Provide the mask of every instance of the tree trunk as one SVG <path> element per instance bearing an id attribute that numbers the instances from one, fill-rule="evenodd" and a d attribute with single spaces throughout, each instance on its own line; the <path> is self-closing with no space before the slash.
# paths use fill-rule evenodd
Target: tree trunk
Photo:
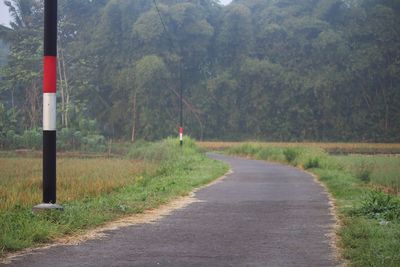
<path id="1" fill-rule="evenodd" d="M 36 81 L 33 81 L 30 88 L 26 91 L 26 98 L 27 104 L 26 109 L 29 119 L 29 124 L 31 129 L 36 128 L 38 124 L 39 118 L 39 114 L 38 114 L 40 109 L 39 106 L 39 89 Z"/>
<path id="2" fill-rule="evenodd" d="M 388 124 L 389 118 L 389 106 L 386 94 L 385 88 L 383 87 L 381 87 L 381 89 L 383 97 L 385 107 L 384 124 L 384 128 L 386 134 L 389 126 Z"/>
<path id="3" fill-rule="evenodd" d="M 70 90 L 68 80 L 66 73 L 66 67 L 64 54 L 62 49 L 60 49 L 61 55 L 60 61 L 61 60 L 64 79 L 65 91 L 65 115 L 64 113 L 65 119 L 65 127 L 68 128 L 69 122 L 69 115 L 70 97 Z"/>
<path id="4" fill-rule="evenodd" d="M 132 128 L 131 141 L 132 143 L 135 142 L 136 132 L 136 93 L 135 91 L 132 101 L 133 119 Z"/>
<path id="5" fill-rule="evenodd" d="M 64 127 L 65 125 L 65 98 L 64 85 L 62 73 L 61 68 L 61 64 L 60 60 L 61 59 L 57 60 L 57 64 L 60 83 L 59 83 L 61 95 L 61 126 Z M 62 50 L 59 48 L 58 54 L 60 54 L 60 50 Z"/>

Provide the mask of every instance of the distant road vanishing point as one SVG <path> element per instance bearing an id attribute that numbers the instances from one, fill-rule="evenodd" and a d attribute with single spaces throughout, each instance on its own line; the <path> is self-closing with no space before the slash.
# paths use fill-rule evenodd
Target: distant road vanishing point
<path id="1" fill-rule="evenodd" d="M 192 203 L 184 208 L 176 210 L 152 224 L 142 223 L 107 232 L 104 238 L 87 241 L 79 245 L 57 246 L 37 251 L 15 259 L 9 266 L 175 266 L 308 266 L 339 266 L 329 236 L 333 233 L 334 217 L 330 214 L 329 200 L 323 188 L 313 180 L 311 176 L 297 169 L 279 164 L 229 157 L 220 155 L 210 154 L 213 158 L 229 163 L 233 172 L 219 182 L 198 191 L 195 196 L 201 201 Z"/>

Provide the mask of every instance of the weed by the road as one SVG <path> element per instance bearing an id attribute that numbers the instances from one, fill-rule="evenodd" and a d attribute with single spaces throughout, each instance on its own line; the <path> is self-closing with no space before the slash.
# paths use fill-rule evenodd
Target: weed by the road
<path id="1" fill-rule="evenodd" d="M 361 206 L 356 212 L 369 218 L 374 219 L 380 220 L 381 223 L 384 223 L 400 221 L 400 201 L 391 195 L 385 194 L 380 191 L 375 190 L 367 192 L 361 203 Z"/>
<path id="2" fill-rule="evenodd" d="M 299 156 L 300 152 L 298 149 L 294 148 L 287 148 L 283 150 L 283 153 L 287 162 L 291 164 L 295 164 L 295 161 L 298 156 Z"/>
<path id="3" fill-rule="evenodd" d="M 304 165 L 304 168 L 307 169 L 319 168 L 321 167 L 320 158 L 316 157 L 308 159 Z"/>

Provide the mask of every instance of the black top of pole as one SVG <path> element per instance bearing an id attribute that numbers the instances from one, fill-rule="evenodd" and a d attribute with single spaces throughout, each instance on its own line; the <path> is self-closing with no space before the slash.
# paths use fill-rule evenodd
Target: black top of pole
<path id="1" fill-rule="evenodd" d="M 45 0 L 44 3 L 44 55 L 47 56 L 56 56 L 57 54 L 57 0 Z"/>

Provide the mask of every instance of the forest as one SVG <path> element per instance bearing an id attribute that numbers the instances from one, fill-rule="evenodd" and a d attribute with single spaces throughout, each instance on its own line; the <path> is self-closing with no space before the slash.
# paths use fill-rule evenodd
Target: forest
<path id="1" fill-rule="evenodd" d="M 216 0 L 58 0 L 58 79 L 57 108 L 58 140 L 65 141 L 59 145 L 79 146 L 83 144 L 104 143 L 106 139 L 129 140 L 156 140 L 178 134 L 179 118 L 179 92 L 183 91 L 184 132 L 194 138 L 205 140 L 322 141 L 400 142 L 400 0 L 235 0 L 225 7 Z M 43 0 L 13 0 L 5 2 L 13 19 L 10 27 L 0 26 L 0 147 L 40 146 L 42 114 Z"/>

